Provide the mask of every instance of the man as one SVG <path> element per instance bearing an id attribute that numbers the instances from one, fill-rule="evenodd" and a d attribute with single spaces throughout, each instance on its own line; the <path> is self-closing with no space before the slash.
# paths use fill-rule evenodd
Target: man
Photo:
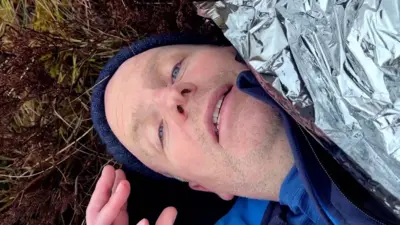
<path id="1" fill-rule="evenodd" d="M 230 200 L 235 196 L 271 201 L 263 214 L 262 224 L 395 224 L 395 218 L 380 206 L 372 212 L 371 203 L 375 208 L 378 203 L 327 155 L 325 151 L 311 138 L 267 95 L 248 68 L 238 56 L 233 47 L 212 45 L 204 39 L 177 35 L 161 35 L 139 42 L 122 51 L 110 61 L 101 74 L 93 95 L 92 115 L 95 127 L 111 154 L 126 167 L 150 176 L 174 178 L 186 182 L 193 190 L 213 192 L 225 200 Z M 96 187 L 87 211 L 88 224 L 127 224 L 126 203 L 130 189 L 123 173 L 106 166 Z M 173 224 L 176 213 L 175 208 L 168 208 L 160 215 L 159 224 Z"/>

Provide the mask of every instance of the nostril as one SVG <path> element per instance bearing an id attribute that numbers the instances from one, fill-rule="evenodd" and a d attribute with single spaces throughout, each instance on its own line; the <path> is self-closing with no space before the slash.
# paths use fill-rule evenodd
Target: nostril
<path id="1" fill-rule="evenodd" d="M 177 107 L 178 112 L 182 114 L 184 113 L 184 109 L 179 105 Z"/>
<path id="2" fill-rule="evenodd" d="M 188 89 L 183 89 L 181 92 L 182 95 L 185 94 L 192 92 Z"/>

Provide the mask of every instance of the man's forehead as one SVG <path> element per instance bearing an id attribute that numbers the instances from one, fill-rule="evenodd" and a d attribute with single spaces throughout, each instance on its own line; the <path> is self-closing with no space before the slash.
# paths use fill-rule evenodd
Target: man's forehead
<path id="1" fill-rule="evenodd" d="M 157 75 L 157 69 L 160 62 L 160 53 L 155 49 L 154 51 L 148 50 L 148 51 L 135 56 L 127 60 L 119 67 L 115 73 L 107 86 L 112 89 L 116 89 L 125 88 L 128 90 L 132 88 L 138 89 L 142 88 L 146 88 L 151 81 L 155 79 L 153 76 Z"/>
<path id="2" fill-rule="evenodd" d="M 116 73 L 123 73 L 121 77 L 122 79 L 118 82 L 123 90 L 120 97 L 121 103 L 125 105 L 124 108 L 120 103 L 118 107 L 124 111 L 123 113 L 125 122 L 120 125 L 125 126 L 124 131 L 130 143 L 129 146 L 136 152 L 145 147 L 143 142 L 147 124 L 146 120 L 149 110 L 151 99 L 150 92 L 156 87 L 158 78 L 160 77 L 159 71 L 161 60 L 161 53 L 160 49 L 153 49 L 127 60 L 127 64 L 122 66 L 124 67 Z M 118 91 L 119 87 L 116 85 L 115 89 Z"/>

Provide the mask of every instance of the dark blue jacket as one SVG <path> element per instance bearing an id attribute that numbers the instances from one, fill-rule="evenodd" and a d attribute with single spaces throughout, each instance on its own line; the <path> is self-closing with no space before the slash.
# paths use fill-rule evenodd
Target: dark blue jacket
<path id="1" fill-rule="evenodd" d="M 368 192 L 346 171 L 336 162 L 322 146 L 318 143 L 285 112 L 265 91 L 254 76 L 249 70 L 241 73 L 237 80 L 237 86 L 244 92 L 276 108 L 281 114 L 291 147 L 295 161 L 295 167 L 289 174 L 285 182 L 287 186 L 282 188 L 280 195 L 280 202 L 270 202 L 265 212 L 261 223 L 262 225 L 299 224 L 360 224 L 364 225 L 373 224 L 400 224 L 399 220 L 392 214 Z"/>

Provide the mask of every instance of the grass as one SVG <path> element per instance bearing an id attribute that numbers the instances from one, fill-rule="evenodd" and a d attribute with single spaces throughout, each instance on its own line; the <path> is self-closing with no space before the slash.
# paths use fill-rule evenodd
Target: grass
<path id="1" fill-rule="evenodd" d="M 95 79 L 103 66 L 120 48 L 148 35 L 173 31 L 195 31 L 205 34 L 215 33 L 216 28 L 195 15 L 195 10 L 190 1 L 174 0 L 167 2 L 155 2 L 120 0 L 94 1 L 84 0 L 0 0 L 0 115 L 0 224 L 84 224 L 84 212 L 101 168 L 107 164 L 117 165 L 99 144 L 90 119 L 90 96 Z"/>

